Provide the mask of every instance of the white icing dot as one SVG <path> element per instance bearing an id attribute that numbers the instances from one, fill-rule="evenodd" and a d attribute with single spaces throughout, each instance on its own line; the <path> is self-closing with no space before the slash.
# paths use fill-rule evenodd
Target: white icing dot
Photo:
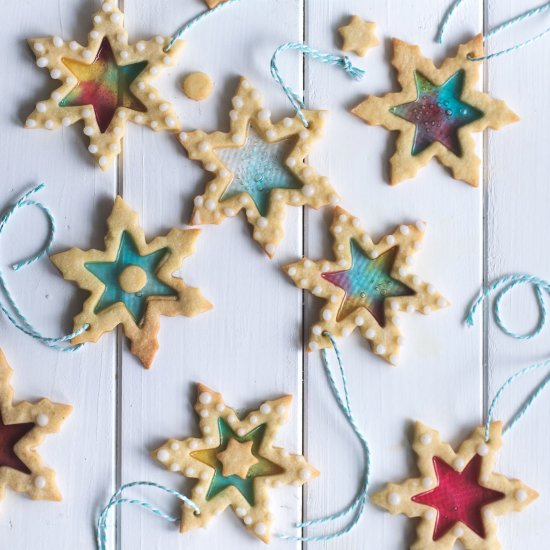
<path id="1" fill-rule="evenodd" d="M 263 403 L 260 408 L 260 412 L 265 415 L 270 414 L 272 409 L 270 405 L 266 403 Z"/>
<path id="2" fill-rule="evenodd" d="M 435 511 L 433 510 L 427 510 L 424 514 L 424 518 L 429 521 L 431 521 L 435 519 Z"/>
<path id="3" fill-rule="evenodd" d="M 395 237 L 392 235 L 388 235 L 386 238 L 386 242 L 390 245 L 394 245 L 396 241 Z"/>
<path id="4" fill-rule="evenodd" d="M 243 107 L 244 103 L 243 99 L 239 96 L 235 96 L 232 100 L 232 103 L 235 108 L 235 109 L 239 109 Z"/>
<path id="5" fill-rule="evenodd" d="M 50 76 L 53 78 L 51 79 L 59 79 L 61 76 L 61 71 L 58 69 L 54 69 L 50 72 Z"/>
<path id="6" fill-rule="evenodd" d="M 210 149 L 210 145 L 207 141 L 203 141 L 198 144 L 198 150 L 203 153 L 208 151 Z"/>
<path id="7" fill-rule="evenodd" d="M 156 36 L 155 39 L 158 44 L 163 44 L 164 42 L 164 38 L 161 36 Z"/>
<path id="8" fill-rule="evenodd" d="M 154 129 L 156 129 L 158 126 L 158 122 L 156 121 L 152 121 L 151 123 L 151 127 Z"/>
<path id="9" fill-rule="evenodd" d="M 400 232 L 404 235 L 408 235 L 410 231 L 409 227 L 405 225 L 401 225 L 399 228 Z"/>
<path id="10" fill-rule="evenodd" d="M 238 420 L 236 416 L 232 414 L 228 417 L 228 421 L 231 423 L 234 423 L 238 421 L 236 420 Z"/>
<path id="11" fill-rule="evenodd" d="M 227 217 L 231 217 L 235 215 L 235 211 L 233 209 L 229 208 L 224 208 L 224 213 Z"/>
<path id="12" fill-rule="evenodd" d="M 90 59 L 92 56 L 93 55 L 91 51 L 89 50 L 84 50 L 82 53 L 83 57 L 86 59 Z"/>
<path id="13" fill-rule="evenodd" d="M 369 328 L 365 333 L 366 337 L 369 339 L 373 339 L 375 336 L 375 330 L 371 328 Z"/>
<path id="14" fill-rule="evenodd" d="M 113 13 L 110 17 L 111 22 L 115 23 L 119 23 L 121 20 L 121 14 L 117 13 Z"/>
<path id="15" fill-rule="evenodd" d="M 34 480 L 34 484 L 37 489 L 41 490 L 45 488 L 47 483 L 45 477 L 41 476 L 37 476 Z"/>
<path id="16" fill-rule="evenodd" d="M 309 137 L 309 132 L 306 130 L 301 130 L 299 134 L 300 139 L 305 140 Z"/>
<path id="17" fill-rule="evenodd" d="M 172 463 L 170 466 L 170 470 L 173 472 L 177 472 L 180 471 L 181 467 L 178 463 Z"/>
<path id="18" fill-rule="evenodd" d="M 192 449 L 192 450 L 197 448 L 198 446 L 198 442 L 195 440 L 193 440 L 189 442 L 189 448 Z"/>
<path id="19" fill-rule="evenodd" d="M 170 56 L 164 56 L 163 58 L 163 62 L 165 65 L 169 65 L 170 64 L 172 60 Z"/>
<path id="20" fill-rule="evenodd" d="M 409 265 L 411 265 L 413 263 L 413 259 L 412 256 L 407 256 L 405 259 L 406 263 Z"/>
<path id="21" fill-rule="evenodd" d="M 431 312 L 431 308 L 430 306 L 426 306 L 423 308 L 423 312 L 426 314 L 432 313 Z"/>
<path id="22" fill-rule="evenodd" d="M 204 488 L 202 486 L 198 486 L 193 490 L 195 490 L 197 494 L 203 494 L 204 492 Z"/>
<path id="23" fill-rule="evenodd" d="M 184 472 L 185 476 L 188 477 L 192 477 L 194 476 L 196 472 L 194 468 L 190 467 L 187 467 Z"/>
<path id="24" fill-rule="evenodd" d="M 456 458 L 453 463 L 453 468 L 454 466 L 455 470 L 460 471 L 464 468 L 465 463 L 463 459 L 461 458 Z"/>
<path id="25" fill-rule="evenodd" d="M 71 119 L 68 117 L 64 117 L 62 120 L 62 125 L 65 127 L 69 126 L 71 123 Z"/>
<path id="26" fill-rule="evenodd" d="M 355 324 L 358 326 L 362 326 L 364 323 L 364 318 L 361 316 L 359 315 L 355 317 Z"/>
<path id="27" fill-rule="evenodd" d="M 288 269 L 288 274 L 291 276 L 295 276 L 297 272 L 296 268 L 294 267 L 292 267 Z"/>
<path id="28" fill-rule="evenodd" d="M 169 104 L 165 103 L 162 103 L 159 107 L 160 111 L 163 112 L 167 111 L 169 108 Z"/>
<path id="29" fill-rule="evenodd" d="M 236 515 L 241 518 L 245 516 L 247 512 L 246 509 L 245 509 L 241 507 L 237 507 L 235 511 Z"/>
<path id="30" fill-rule="evenodd" d="M 36 125 L 36 121 L 32 119 L 27 119 L 25 123 L 28 128 L 34 128 Z"/>
<path id="31" fill-rule="evenodd" d="M 137 85 L 138 89 L 140 90 L 144 90 L 146 88 L 146 84 L 142 81 L 139 81 Z"/>
<path id="32" fill-rule="evenodd" d="M 306 197 L 310 197 L 313 196 L 315 191 L 313 186 L 308 184 L 307 184 L 302 187 L 302 192 Z"/>
<path id="33" fill-rule="evenodd" d="M 250 422 L 253 424 L 257 424 L 258 420 L 258 417 L 256 415 L 252 415 L 250 418 Z"/>
<path id="34" fill-rule="evenodd" d="M 371 256 L 374 260 L 375 259 L 379 256 L 379 253 L 377 249 L 373 249 L 371 252 Z"/>
<path id="35" fill-rule="evenodd" d="M 216 206 L 216 204 L 212 199 L 208 199 L 205 204 L 206 209 L 210 211 L 211 211 L 215 210 Z"/>
<path id="36" fill-rule="evenodd" d="M 527 492 L 523 489 L 519 489 L 515 494 L 515 499 L 519 502 L 524 502 L 527 500 L 528 496 Z"/>
<path id="37" fill-rule="evenodd" d="M 252 517 L 248 516 L 246 516 L 243 520 L 243 521 L 246 525 L 250 525 L 254 522 L 253 521 Z"/>
<path id="38" fill-rule="evenodd" d="M 169 452 L 165 449 L 158 450 L 157 457 L 159 461 L 164 463 L 165 462 L 170 458 L 170 456 Z"/>
<path id="39" fill-rule="evenodd" d="M 123 59 L 127 59 L 129 55 L 128 51 L 126 50 L 122 50 L 120 53 L 121 58 Z"/>
<path id="40" fill-rule="evenodd" d="M 72 76 L 68 76 L 66 80 L 67 84 L 73 86 L 76 84 L 76 78 Z"/>
<path id="41" fill-rule="evenodd" d="M 200 479 L 204 481 L 208 480 L 210 477 L 207 471 L 200 473 Z"/>
<path id="42" fill-rule="evenodd" d="M 310 470 L 306 468 L 304 468 L 299 471 L 299 476 L 301 480 L 306 481 L 311 479 L 312 474 Z"/>
<path id="43" fill-rule="evenodd" d="M 489 449 L 487 445 L 483 443 L 478 446 L 476 451 L 477 453 L 478 454 L 483 457 L 488 455 Z"/>
<path id="44" fill-rule="evenodd" d="M 400 307 L 398 302 L 394 300 L 395 301 L 391 301 L 390 305 L 391 309 L 395 311 L 400 309 L 398 308 Z"/>
<path id="45" fill-rule="evenodd" d="M 102 5 L 102 7 L 103 11 L 107 13 L 111 12 L 113 8 L 112 7 L 111 5 L 106 2 Z"/>
<path id="46" fill-rule="evenodd" d="M 386 352 L 386 349 L 384 345 L 379 344 L 379 345 L 376 346 L 376 350 L 375 350 L 377 354 L 382 355 Z"/>
<path id="47" fill-rule="evenodd" d="M 106 166 L 108 162 L 108 160 L 106 156 L 101 156 L 98 162 L 100 166 Z"/>
<path id="48" fill-rule="evenodd" d="M 209 445 L 215 444 L 214 443 L 214 438 L 212 437 L 207 437 L 205 440 L 206 444 Z"/>
<path id="49" fill-rule="evenodd" d="M 205 434 L 209 434 L 211 431 L 211 427 L 209 426 L 204 426 L 202 429 Z"/>
<path id="50" fill-rule="evenodd" d="M 139 52 L 143 52 L 145 50 L 146 46 L 144 42 L 141 41 L 136 44 L 136 48 Z"/>
<path id="51" fill-rule="evenodd" d="M 150 74 L 155 75 L 156 75 L 160 72 L 159 71 L 158 67 L 153 66 L 150 70 Z"/>
<path id="52" fill-rule="evenodd" d="M 289 118 L 290 117 L 285 117 L 283 120 L 283 126 L 286 128 L 290 128 L 293 124 L 293 119 Z"/>
<path id="53" fill-rule="evenodd" d="M 252 94 L 252 98 L 257 102 L 261 100 L 261 94 L 259 92 L 255 90 Z"/>
<path id="54" fill-rule="evenodd" d="M 53 93 L 52 91 L 51 98 L 55 101 L 60 101 L 62 97 L 62 96 L 59 91 L 54 91 Z"/>
<path id="55" fill-rule="evenodd" d="M 93 17 L 95 23 L 100 23 L 102 20 L 101 16 L 97 15 L 95 17 L 94 15 L 94 19 Z"/>
<path id="56" fill-rule="evenodd" d="M 422 485 L 426 488 L 428 488 L 432 486 L 433 485 L 433 481 L 431 478 L 427 477 L 422 480 Z"/>
<path id="57" fill-rule="evenodd" d="M 398 271 L 399 275 L 403 277 L 404 276 L 407 274 L 407 270 L 404 266 L 400 267 Z"/>
<path id="58" fill-rule="evenodd" d="M 51 130 L 54 128 L 54 122 L 51 120 L 46 120 L 45 125 L 46 129 Z"/>
<path id="59" fill-rule="evenodd" d="M 232 121 L 236 121 L 237 120 L 239 115 L 238 115 L 237 111 L 233 110 L 231 112 L 230 110 L 229 116 Z"/>
<path id="60" fill-rule="evenodd" d="M 334 232 L 337 234 L 341 233 L 342 231 L 342 227 L 340 225 L 336 225 L 334 228 Z"/>
<path id="61" fill-rule="evenodd" d="M 207 392 L 202 392 L 199 396 L 199 402 L 202 404 L 208 404 L 211 402 L 212 398 L 211 394 Z"/>
<path id="62" fill-rule="evenodd" d="M 271 115 L 271 113 L 270 111 L 266 109 L 263 109 L 258 112 L 258 119 L 262 121 L 265 121 L 269 119 Z"/>
<path id="63" fill-rule="evenodd" d="M 322 292 L 322 288 L 318 285 L 313 288 L 312 293 L 315 295 L 320 295 Z"/>
<path id="64" fill-rule="evenodd" d="M 114 153 L 118 152 L 119 151 L 119 147 L 118 144 L 114 143 L 111 143 L 109 146 L 109 150 Z"/>
<path id="65" fill-rule="evenodd" d="M 292 157 L 291 157 L 287 159 L 286 163 L 288 167 L 292 168 L 296 166 L 296 159 Z"/>
<path id="66" fill-rule="evenodd" d="M 236 144 L 242 144 L 244 141 L 244 139 L 242 135 L 240 134 L 233 134 L 231 137 L 233 143 Z"/>
<path id="67" fill-rule="evenodd" d="M 285 414 L 286 412 L 286 407 L 283 405 L 281 404 L 277 406 L 276 410 L 277 414 L 281 416 Z"/>
<path id="68" fill-rule="evenodd" d="M 415 225 L 419 231 L 424 232 L 426 229 L 426 223 L 422 221 L 417 221 Z"/>
<path id="69" fill-rule="evenodd" d="M 415 311 L 415 306 L 411 304 L 410 303 L 407 307 L 406 311 L 409 313 L 411 313 Z"/>
<path id="70" fill-rule="evenodd" d="M 401 498 L 399 494 L 392 492 L 393 493 L 389 493 L 387 498 L 388 502 L 391 506 L 397 506 L 401 502 Z"/>
<path id="71" fill-rule="evenodd" d="M 42 113 L 46 111 L 46 106 L 43 102 L 39 102 L 36 106 L 37 111 L 41 112 Z"/>
<path id="72" fill-rule="evenodd" d="M 206 409 L 202 409 L 199 414 L 203 418 L 208 418 L 209 416 L 209 411 Z"/>
<path id="73" fill-rule="evenodd" d="M 45 414 L 39 414 L 36 419 L 36 423 L 41 427 L 44 427 L 48 425 L 49 423 L 49 417 Z"/>
<path id="74" fill-rule="evenodd" d="M 120 42 L 124 42 L 126 38 L 126 35 L 121 33 L 117 35 L 117 40 Z"/>
<path id="75" fill-rule="evenodd" d="M 463 536 L 464 532 L 464 530 L 459 526 L 458 526 L 454 528 L 453 533 L 455 536 L 455 537 L 459 538 Z"/>
<path id="76" fill-rule="evenodd" d="M 327 321 L 331 320 L 332 316 L 332 312 L 328 309 L 324 309 L 322 313 L 322 316 L 325 321 Z"/>
<path id="77" fill-rule="evenodd" d="M 61 37 L 57 36 L 54 36 L 52 40 L 55 47 L 61 47 L 63 44 L 64 43 Z"/>
<path id="78" fill-rule="evenodd" d="M 156 96 L 154 96 L 156 95 L 152 92 L 148 94 L 148 96 L 150 100 L 154 100 Z"/>
<path id="79" fill-rule="evenodd" d="M 303 263 L 304 267 L 309 269 L 313 265 L 311 260 L 309 259 L 305 259 Z"/>
<path id="80" fill-rule="evenodd" d="M 36 62 L 37 66 L 43 68 L 47 66 L 48 65 L 48 61 L 47 58 L 43 57 L 39 57 Z"/>
<path id="81" fill-rule="evenodd" d="M 398 356 L 394 354 L 391 354 L 389 358 L 390 362 L 394 365 L 397 364 L 398 360 Z"/>
<path id="82" fill-rule="evenodd" d="M 427 433 L 424 433 L 420 438 L 420 440 L 423 445 L 427 445 L 431 444 L 432 440 L 432 438 L 431 434 Z"/>
<path id="83" fill-rule="evenodd" d="M 113 131 L 116 136 L 120 136 L 122 133 L 122 128 L 117 126 L 115 127 L 114 127 Z"/>
<path id="84" fill-rule="evenodd" d="M 246 430 L 242 427 L 237 430 L 237 436 L 238 434 L 241 438 L 242 437 L 246 434 Z"/>
<path id="85" fill-rule="evenodd" d="M 266 134 L 267 138 L 271 140 L 275 139 L 277 135 L 275 131 L 276 130 L 271 129 L 266 132 Z"/>
<path id="86" fill-rule="evenodd" d="M 84 134 L 88 136 L 89 136 L 93 135 L 94 131 L 93 127 L 89 126 L 85 126 L 83 130 Z"/>
<path id="87" fill-rule="evenodd" d="M 427 290 L 428 294 L 433 295 L 435 292 L 435 287 L 431 284 L 427 286 Z"/>
<path id="88" fill-rule="evenodd" d="M 174 127 L 176 124 L 176 122 L 174 118 L 172 117 L 166 117 L 165 120 L 166 125 L 169 127 Z"/>
<path id="89" fill-rule="evenodd" d="M 177 442 L 173 442 L 171 445 L 171 449 L 174 450 L 178 450 L 180 448 L 180 444 Z"/>
<path id="90" fill-rule="evenodd" d="M 41 43 L 36 43 L 34 46 L 35 51 L 39 53 L 41 53 L 45 51 L 45 48 L 43 44 Z"/>
<path id="91" fill-rule="evenodd" d="M 179 135 L 179 139 L 183 142 L 185 142 L 188 138 L 188 134 L 185 132 L 180 132 Z"/>
<path id="92" fill-rule="evenodd" d="M 415 275 L 413 278 L 413 282 L 415 285 L 419 285 L 421 282 L 421 280 L 419 276 Z"/>
<path id="93" fill-rule="evenodd" d="M 263 523 L 259 522 L 261 523 L 257 523 L 254 527 L 254 531 L 257 535 L 262 536 L 264 536 L 267 532 L 267 526 Z"/>
<path id="94" fill-rule="evenodd" d="M 257 223 L 258 227 L 263 228 L 267 227 L 268 223 L 268 220 L 264 217 L 260 217 L 259 219 L 258 217 Z"/>
<path id="95" fill-rule="evenodd" d="M 90 144 L 88 147 L 89 152 L 93 154 L 96 154 L 98 151 L 98 146 L 94 144 Z"/>

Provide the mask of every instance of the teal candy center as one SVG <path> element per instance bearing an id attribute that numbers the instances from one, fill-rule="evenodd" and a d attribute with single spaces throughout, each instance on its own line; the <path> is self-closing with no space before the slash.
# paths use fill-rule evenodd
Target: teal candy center
<path id="1" fill-rule="evenodd" d="M 104 284 L 105 289 L 94 310 L 96 314 L 108 308 L 117 303 L 123 303 L 138 326 L 142 321 L 145 313 L 148 297 L 177 297 L 177 292 L 159 279 L 156 274 L 159 267 L 170 252 L 169 248 L 164 248 L 145 256 L 140 255 L 132 238 L 128 233 L 123 232 L 117 256 L 114 262 L 89 262 L 84 264 L 86 269 L 99 279 Z M 127 292 L 120 286 L 120 277 L 123 271 L 129 266 L 134 266 L 143 270 L 148 278 L 144 287 L 137 292 Z"/>
<path id="2" fill-rule="evenodd" d="M 249 127 L 245 144 L 238 148 L 231 148 L 217 149 L 216 154 L 220 159 L 233 174 L 233 178 L 221 197 L 222 201 L 244 193 L 250 196 L 257 208 L 261 216 L 267 216 L 269 208 L 271 191 L 275 189 L 300 189 L 302 184 L 287 167 L 285 163 L 293 147 L 293 142 L 289 139 L 273 143 L 269 143 L 263 140 L 253 128 Z"/>

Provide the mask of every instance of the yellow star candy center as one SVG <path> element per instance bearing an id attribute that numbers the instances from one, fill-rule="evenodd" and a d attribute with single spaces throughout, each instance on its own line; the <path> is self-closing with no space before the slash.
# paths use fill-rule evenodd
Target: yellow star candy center
<path id="1" fill-rule="evenodd" d="M 223 476 L 227 477 L 235 475 L 245 480 L 251 467 L 255 465 L 260 461 L 253 455 L 252 450 L 253 441 L 249 441 L 242 443 L 234 439 L 230 439 L 226 448 L 223 452 L 218 453 L 217 456 L 223 467 Z"/>

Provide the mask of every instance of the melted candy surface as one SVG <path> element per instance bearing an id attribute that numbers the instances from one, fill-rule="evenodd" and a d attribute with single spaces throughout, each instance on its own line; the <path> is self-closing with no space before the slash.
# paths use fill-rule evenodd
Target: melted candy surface
<path id="1" fill-rule="evenodd" d="M 233 178 L 221 197 L 222 201 L 245 192 L 251 197 L 261 216 L 266 216 L 268 212 L 271 191 L 275 189 L 300 189 L 302 184 L 284 164 L 293 146 L 293 142 L 289 139 L 273 143 L 269 143 L 263 140 L 254 129 L 250 126 L 245 144 L 239 148 L 225 148 L 216 150 L 216 154 L 232 173 Z"/>
<path id="2" fill-rule="evenodd" d="M 143 104 L 130 90 L 130 86 L 135 79 L 147 67 L 147 61 L 119 66 L 116 62 L 111 46 L 107 38 L 104 38 L 101 44 L 95 59 L 90 65 L 68 58 L 63 58 L 63 62 L 66 66 L 77 79 L 77 84 L 59 103 L 60 107 L 68 107 L 92 105 L 100 131 L 104 133 L 108 128 L 118 107 L 124 107 L 141 112 L 146 112 L 146 108 Z"/>
<path id="3" fill-rule="evenodd" d="M 6 467 L 14 469 L 25 474 L 30 474 L 31 472 L 27 466 L 23 463 L 15 453 L 14 446 L 29 432 L 34 428 L 35 423 L 26 423 L 5 425 L 0 414 L 0 467 Z"/>
<path id="4" fill-rule="evenodd" d="M 417 93 L 417 97 L 415 101 L 392 107 L 390 112 L 414 124 L 416 128 L 411 155 L 418 155 L 434 142 L 439 142 L 456 155 L 460 157 L 463 153 L 458 136 L 458 129 L 470 123 L 483 117 L 484 113 L 460 99 L 464 85 L 465 72 L 461 69 L 451 76 L 445 83 L 440 86 L 435 85 L 419 72 L 415 70 L 415 78 Z"/>
<path id="5" fill-rule="evenodd" d="M 254 479 L 263 476 L 271 476 L 283 473 L 283 469 L 260 455 L 259 450 L 266 431 L 266 425 L 262 424 L 245 435 L 241 437 L 234 432 L 224 419 L 220 418 L 218 422 L 218 426 L 220 437 L 220 444 L 217 448 L 198 451 L 191 453 L 192 457 L 213 468 L 215 472 L 205 499 L 210 500 L 228 487 L 233 486 L 239 491 L 251 506 L 255 506 Z M 231 438 L 241 443 L 252 441 L 252 453 L 258 462 L 249 469 L 245 480 L 236 475 L 223 476 L 223 466 L 217 455 L 226 450 L 228 443 Z"/>
<path id="6" fill-rule="evenodd" d="M 352 265 L 350 269 L 342 271 L 321 273 L 321 276 L 333 284 L 343 289 L 346 294 L 338 313 L 337 320 L 341 320 L 360 307 L 365 307 L 370 312 L 381 327 L 385 327 L 384 299 L 393 297 L 414 295 L 414 291 L 401 282 L 391 277 L 390 273 L 399 247 L 394 247 L 375 259 L 369 258 L 353 238 L 350 243 L 352 258 Z"/>
<path id="7" fill-rule="evenodd" d="M 503 493 L 484 487 L 479 483 L 482 461 L 482 457 L 476 454 L 462 472 L 458 472 L 439 457 L 434 457 L 433 461 L 437 479 L 437 487 L 424 493 L 411 497 L 414 502 L 428 505 L 436 510 L 437 515 L 433 538 L 434 542 L 441 539 L 457 522 L 461 522 L 482 538 L 486 538 L 482 515 L 482 507 L 506 497 Z"/>
<path id="8" fill-rule="evenodd" d="M 164 248 L 145 256 L 140 256 L 133 240 L 128 233 L 124 232 L 122 236 L 117 256 L 114 262 L 88 262 L 84 266 L 105 285 L 105 289 L 93 312 L 98 313 L 118 302 L 122 302 L 135 320 L 136 324 L 140 324 L 145 313 L 147 298 L 152 297 L 176 297 L 178 292 L 158 279 L 156 273 L 158 268 L 169 252 L 169 248 Z M 147 277 L 146 285 L 137 292 L 127 292 L 120 286 L 120 277 L 123 271 L 130 266 L 135 266 L 143 270 Z"/>

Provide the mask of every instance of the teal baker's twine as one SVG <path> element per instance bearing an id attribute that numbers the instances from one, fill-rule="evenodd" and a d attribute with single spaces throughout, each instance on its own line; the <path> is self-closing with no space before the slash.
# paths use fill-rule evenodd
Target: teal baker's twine
<path id="1" fill-rule="evenodd" d="M 494 318 L 496 323 L 504 333 L 518 340 L 527 340 L 539 335 L 546 323 L 547 313 L 543 292 L 550 293 L 550 283 L 540 278 L 525 274 L 513 274 L 499 279 L 481 292 L 472 304 L 465 321 L 469 326 L 473 325 L 476 312 L 480 305 L 494 292 L 499 290 L 494 304 Z M 500 304 L 505 295 L 519 284 L 528 284 L 533 286 L 539 307 L 539 321 L 534 329 L 526 333 L 517 333 L 507 328 L 502 320 L 500 312 Z M 542 368 L 547 368 L 550 364 L 550 358 L 540 363 L 531 365 L 519 371 L 510 377 L 498 390 L 489 408 L 485 428 L 485 440 L 488 441 L 490 428 L 496 406 L 504 391 L 518 379 L 526 374 Z M 550 382 L 550 374 L 537 387 L 529 398 L 512 418 L 503 431 L 503 435 L 513 428 L 527 412 Z"/>
<path id="2" fill-rule="evenodd" d="M 322 63 L 332 65 L 343 68 L 348 75 L 355 80 L 361 80 L 366 72 L 354 66 L 350 61 L 349 57 L 336 55 L 315 49 L 303 43 L 289 42 L 278 47 L 274 53 L 271 60 L 271 74 L 274 79 L 282 88 L 306 129 L 309 125 L 304 115 L 302 110 L 305 106 L 303 101 L 284 81 L 280 75 L 277 60 L 279 54 L 287 50 L 296 50 Z"/>
<path id="3" fill-rule="evenodd" d="M 176 31 L 167 45 L 163 51 L 168 52 L 176 41 L 181 39 L 184 33 L 186 32 L 198 23 L 207 17 L 214 14 L 219 11 L 241 0 L 227 0 L 213 8 L 200 13 L 188 22 L 184 24 Z"/>
<path id="4" fill-rule="evenodd" d="M 504 30 L 529 18 L 542 13 L 550 9 L 550 1 L 538 7 L 534 8 L 507 21 L 498 26 L 482 37 L 484 42 Z M 550 31 L 550 26 L 540 33 L 520 43 L 500 51 L 481 57 L 468 57 L 472 61 L 479 61 L 488 60 L 495 57 L 503 55 L 522 48 L 540 39 Z M 464 0 L 455 0 L 447 12 L 441 24 L 437 37 L 437 42 L 441 44 L 446 30 L 451 19 L 459 6 L 462 4 Z"/>
<path id="5" fill-rule="evenodd" d="M 90 326 L 87 324 L 71 334 L 58 338 L 50 338 L 42 335 L 30 324 L 16 303 L 1 272 L 0 273 L 0 287 L 6 296 L 7 302 L 14 313 L 13 315 L 4 305 L 0 303 L 0 309 L 17 329 L 50 347 L 64 352 L 69 351 L 75 351 L 80 348 L 82 344 L 75 346 L 60 346 L 81 334 Z M 34 194 L 44 188 L 44 184 L 40 184 L 25 194 L 0 217 L 0 236 L 13 215 L 22 208 L 30 206 L 36 207 L 42 211 L 46 217 L 48 224 L 48 235 L 45 245 L 34 255 L 13 265 L 12 269 L 16 271 L 35 262 L 48 254 L 55 235 L 55 220 L 48 208 L 39 202 L 29 199 Z"/>
<path id="6" fill-rule="evenodd" d="M 362 447 L 365 461 L 360 490 L 354 500 L 342 511 L 324 517 L 303 522 L 296 525 L 297 529 L 333 522 L 354 512 L 356 512 L 351 522 L 344 528 L 328 535 L 303 537 L 277 534 L 280 539 L 291 541 L 314 542 L 328 541 L 342 536 L 350 532 L 358 523 L 363 515 L 368 496 L 371 465 L 371 454 L 368 442 L 359 427 L 353 413 L 348 390 L 347 379 L 339 349 L 331 334 L 325 332 L 324 334 L 330 341 L 337 357 L 344 395 L 343 399 L 335 379 L 327 358 L 327 351 L 322 349 L 322 362 L 333 394 L 340 409 L 356 435 Z"/>
<path id="7" fill-rule="evenodd" d="M 178 492 L 156 483 L 143 481 L 130 483 L 123 485 L 114 493 L 106 507 L 104 508 L 99 516 L 96 527 L 96 540 L 98 550 L 107 550 L 107 539 L 106 532 L 108 515 L 112 508 L 125 504 L 129 504 L 139 506 L 145 509 L 155 515 L 170 522 L 176 522 L 180 519 L 169 515 L 147 502 L 137 499 L 121 498 L 124 491 L 127 489 L 138 486 L 145 487 L 152 487 L 158 489 L 176 497 L 194 510 L 196 514 L 200 514 L 200 509 L 192 500 Z"/>

